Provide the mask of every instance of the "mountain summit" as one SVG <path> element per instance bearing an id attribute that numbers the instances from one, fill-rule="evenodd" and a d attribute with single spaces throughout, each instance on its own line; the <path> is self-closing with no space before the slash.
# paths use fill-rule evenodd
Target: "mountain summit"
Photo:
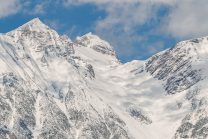
<path id="1" fill-rule="evenodd" d="M 208 38 L 206 37 L 181 42 L 166 50 L 155 55 L 144 61 L 135 60 L 131 62 L 123 64 L 118 58 L 115 51 L 109 43 L 90 33 L 78 38 L 73 43 L 66 35 L 61 36 L 55 31 L 51 29 L 37 18 L 12 31 L 5 34 L 0 34 L 0 138 L 21 139 L 45 139 L 49 138 L 62 139 L 169 139 L 196 138 L 207 138 L 208 134 L 208 112 L 207 108 L 208 104 L 207 91 L 208 87 L 207 50 Z"/>

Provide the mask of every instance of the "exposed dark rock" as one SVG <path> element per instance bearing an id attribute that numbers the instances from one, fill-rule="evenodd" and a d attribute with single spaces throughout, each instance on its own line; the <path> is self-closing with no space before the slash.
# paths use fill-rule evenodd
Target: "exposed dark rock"
<path id="1" fill-rule="evenodd" d="M 145 113 L 136 109 L 130 109 L 126 111 L 132 116 L 132 117 L 140 122 L 147 124 L 147 125 L 152 123 L 152 120 L 145 114 L 143 114 Z"/>
<path id="2" fill-rule="evenodd" d="M 190 87 L 194 85 L 201 80 L 202 80 L 202 75 L 201 75 L 203 71 L 202 69 L 197 70 L 192 67 L 192 61 L 193 57 L 191 56 L 186 55 L 182 49 L 186 44 L 180 44 L 180 43 L 175 45 L 171 48 L 161 53 L 155 55 L 147 61 L 146 66 L 146 70 L 153 76 L 159 80 L 165 80 L 166 82 L 165 86 L 164 87 L 168 94 L 173 94 L 178 93 L 190 88 Z"/>

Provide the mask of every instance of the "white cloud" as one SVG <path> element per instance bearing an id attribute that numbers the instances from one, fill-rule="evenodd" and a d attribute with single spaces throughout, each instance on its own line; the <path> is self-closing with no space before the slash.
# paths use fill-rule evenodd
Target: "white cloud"
<path id="1" fill-rule="evenodd" d="M 63 32 L 69 36 L 70 39 L 72 35 L 77 28 L 77 27 L 78 26 L 74 25 L 70 28 L 72 29 L 70 29 L 65 32 Z"/>
<path id="2" fill-rule="evenodd" d="M 35 5 L 34 9 L 31 11 L 30 10 L 30 14 L 44 14 L 45 13 L 44 8 L 44 4 L 43 3 Z"/>
<path id="3" fill-rule="evenodd" d="M 82 4 L 91 3 L 98 5 L 110 3 L 133 3 L 144 2 L 148 3 L 146 2 L 157 3 L 155 2 L 160 3 L 167 3 L 171 4 L 172 0 L 64 0 L 65 7 L 66 6 L 74 4 L 72 5 L 78 5 Z"/>
<path id="4" fill-rule="evenodd" d="M 164 47 L 164 42 L 160 41 L 153 43 L 151 45 L 147 45 L 143 46 L 146 47 L 148 51 L 146 54 L 149 55 L 150 54 L 154 54 L 158 52 L 158 51 L 162 51 Z"/>
<path id="5" fill-rule="evenodd" d="M 208 17 L 207 19 L 208 11 L 208 1 L 206 0 L 198 0 L 200 1 L 192 0 L 182 0 L 184 1 L 179 1 L 176 3 L 175 4 L 171 12 L 166 18 L 165 24 L 163 28 L 165 28 L 168 34 L 170 34 L 174 37 L 181 39 L 187 39 L 198 37 L 202 37 L 208 35 Z"/>
<path id="6" fill-rule="evenodd" d="M 108 4 L 105 8 L 105 10 L 108 16 L 105 19 L 99 20 L 97 22 L 96 30 L 109 29 L 111 29 L 117 26 L 120 26 L 123 30 L 125 32 L 131 33 L 134 29 L 135 26 L 142 25 L 146 23 L 152 18 L 155 16 L 154 8 L 153 9 L 151 4 L 141 3 L 110 3 L 112 4 Z"/>
<path id="7" fill-rule="evenodd" d="M 96 32 L 96 36 L 97 35 L 102 39 L 106 40 L 111 44 L 109 45 L 113 46 L 116 51 L 117 54 L 121 57 L 125 56 L 129 57 L 134 54 L 138 52 L 137 48 L 133 46 L 134 41 L 135 42 L 138 42 L 144 39 L 145 38 L 143 38 L 137 34 L 132 35 L 128 35 L 124 33 L 118 34 L 117 36 L 116 29 L 111 29 L 113 30 L 104 30 L 100 32 Z"/>
<path id="8" fill-rule="evenodd" d="M 30 3 L 26 10 L 25 11 L 26 14 L 35 15 L 40 14 L 44 14 L 48 12 L 47 10 L 49 9 L 47 9 L 49 5 L 51 2 L 51 0 L 46 0 L 48 1 L 41 1 L 35 2 L 35 1 Z"/>
<path id="9" fill-rule="evenodd" d="M 55 20 L 44 20 L 45 25 L 46 24 L 51 28 L 57 31 L 58 30 L 65 26 L 65 24 L 61 24 L 59 20 L 59 19 Z"/>
<path id="10" fill-rule="evenodd" d="M 14 14 L 18 13 L 21 8 L 21 6 L 19 0 L 0 0 L 0 18 L 8 16 Z"/>
<path id="11" fill-rule="evenodd" d="M 6 17 L 10 15 L 16 14 L 20 12 L 22 12 L 26 14 L 33 15 L 38 14 L 42 14 L 46 13 L 45 7 L 46 8 L 48 6 L 51 1 L 50 0 L 48 1 L 40 1 L 39 3 L 27 0 L 21 1 L 23 0 L 0 0 L 0 18 Z M 36 3 L 38 4 L 35 4 Z"/>

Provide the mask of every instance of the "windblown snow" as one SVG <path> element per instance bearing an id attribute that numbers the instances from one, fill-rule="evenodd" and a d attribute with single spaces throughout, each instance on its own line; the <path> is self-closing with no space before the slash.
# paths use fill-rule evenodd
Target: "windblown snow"
<path id="1" fill-rule="evenodd" d="M 181 42 L 166 50 L 159 53 L 144 61 L 135 60 L 131 62 L 123 64 L 118 58 L 115 51 L 109 43 L 90 33 L 78 38 L 73 43 L 66 35 L 61 36 L 55 31 L 51 29 L 37 18 L 12 31 L 5 34 L 0 34 L 0 138 L 21 139 L 45 139 L 49 138 L 60 139 L 157 139 L 208 138 L 208 100 L 207 96 L 208 84 L 208 37 L 189 40 Z"/>

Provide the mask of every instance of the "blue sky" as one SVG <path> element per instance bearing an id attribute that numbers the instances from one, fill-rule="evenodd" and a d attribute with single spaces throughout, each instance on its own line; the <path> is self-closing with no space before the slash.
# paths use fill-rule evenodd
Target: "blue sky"
<path id="1" fill-rule="evenodd" d="M 109 42 L 114 48 L 119 58 L 124 62 L 128 62 L 132 60 L 144 60 L 150 57 L 156 53 L 166 49 L 172 46 L 179 41 L 206 36 L 208 35 L 208 20 L 207 16 L 208 12 L 208 0 L 202 0 L 198 1 L 194 0 L 146 0 L 46 0 L 48 1 L 40 0 L 33 1 L 29 0 L 2 0 L 0 3 L 0 32 L 5 33 L 10 31 L 37 17 L 44 23 L 56 31 L 61 35 L 66 34 L 73 41 L 78 36 L 82 36 L 90 32 Z"/>

